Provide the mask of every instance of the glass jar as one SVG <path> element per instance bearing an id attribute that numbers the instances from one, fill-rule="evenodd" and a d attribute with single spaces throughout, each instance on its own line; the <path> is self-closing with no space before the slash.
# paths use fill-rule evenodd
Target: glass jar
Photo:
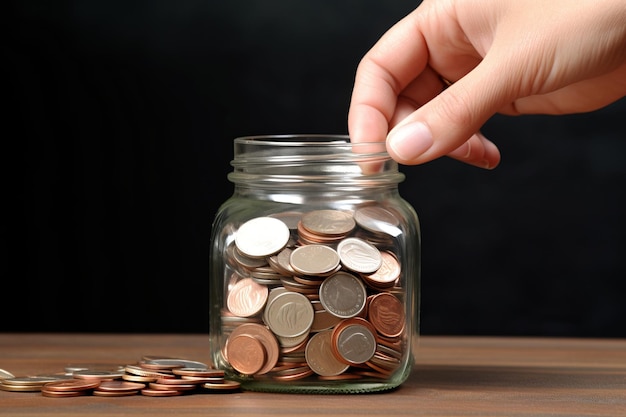
<path id="1" fill-rule="evenodd" d="M 233 170 L 227 177 L 234 185 L 234 193 L 218 210 L 212 226 L 210 262 L 210 350 L 214 365 L 239 382 L 244 390 L 309 393 L 358 393 L 382 391 L 397 387 L 406 380 L 413 366 L 419 331 L 420 228 L 415 210 L 399 195 L 398 184 L 405 178 L 386 151 L 384 143 L 353 143 L 344 135 L 279 135 L 243 137 L 234 140 Z"/>

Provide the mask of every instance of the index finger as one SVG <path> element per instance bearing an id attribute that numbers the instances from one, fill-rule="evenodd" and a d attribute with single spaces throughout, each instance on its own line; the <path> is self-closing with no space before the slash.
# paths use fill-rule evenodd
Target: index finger
<path id="1" fill-rule="evenodd" d="M 356 73 L 348 116 L 348 128 L 351 141 L 356 142 L 384 142 L 390 128 L 389 124 L 395 113 L 399 95 L 406 86 L 413 80 L 426 68 L 429 58 L 428 49 L 424 38 L 417 25 L 412 12 L 389 29 L 366 54 L 359 63 Z"/>

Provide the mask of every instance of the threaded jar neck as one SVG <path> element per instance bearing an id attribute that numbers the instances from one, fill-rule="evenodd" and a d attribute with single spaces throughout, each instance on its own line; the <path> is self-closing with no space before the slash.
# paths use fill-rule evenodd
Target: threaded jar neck
<path id="1" fill-rule="evenodd" d="M 267 188 L 297 186 L 304 184 L 308 186 L 341 187 L 394 187 L 405 178 L 387 152 L 384 142 L 368 143 L 352 143 L 347 135 L 267 135 L 241 137 L 234 139 L 234 159 L 230 162 L 234 170 L 227 175 L 229 180 L 239 186 L 247 186 Z"/>

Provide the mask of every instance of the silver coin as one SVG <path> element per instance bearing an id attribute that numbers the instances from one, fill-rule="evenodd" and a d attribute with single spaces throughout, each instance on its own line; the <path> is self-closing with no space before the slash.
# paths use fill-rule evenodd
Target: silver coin
<path id="1" fill-rule="evenodd" d="M 278 219 L 270 217 L 258 217 L 247 221 L 237 230 L 235 237 L 235 243 L 238 249 L 245 255 L 252 257 L 265 257 L 275 254 L 284 248 L 287 244 L 290 237 L 290 233 L 289 229 L 285 223 Z"/>
<path id="2" fill-rule="evenodd" d="M 341 357 L 351 364 L 359 364 L 364 363 L 371 359 L 375 354 L 377 345 L 375 335 L 365 326 L 358 324 L 350 324 L 340 331 L 336 341 L 337 351 Z"/>
<path id="3" fill-rule="evenodd" d="M 382 266 L 382 257 L 380 251 L 373 245 L 359 238 L 352 237 L 344 239 L 338 244 L 337 249 L 342 264 L 347 268 L 353 271 L 366 274 L 375 272 Z"/>
<path id="4" fill-rule="evenodd" d="M 290 263 L 293 269 L 301 274 L 310 275 L 319 275 L 327 273 L 336 269 L 340 262 L 339 254 L 332 248 L 328 246 L 317 244 L 312 245 L 307 245 L 299 247 L 292 251 L 290 258 Z"/>
<path id="5" fill-rule="evenodd" d="M 148 364 L 167 367 L 190 368 L 210 369 L 208 364 L 202 362 L 184 359 L 172 358 L 164 358 L 162 359 L 157 358 L 151 359 L 144 362 Z"/>
<path id="6" fill-rule="evenodd" d="M 304 227 L 311 232 L 323 235 L 343 235 L 348 233 L 353 230 L 356 225 L 352 214 L 350 213 L 337 210 L 314 210 L 303 215 L 301 221 Z"/>
<path id="7" fill-rule="evenodd" d="M 384 233 L 396 237 L 402 233 L 398 227 L 400 223 L 397 217 L 390 211 L 380 206 L 368 206 L 357 209 L 355 212 L 354 217 L 357 224 L 365 229 L 375 233 Z"/>
<path id="8" fill-rule="evenodd" d="M 362 280 L 347 272 L 340 271 L 324 280 L 319 289 L 320 302 L 327 311 L 336 316 L 342 318 L 348 318 L 356 316 L 364 309 L 367 299 L 367 294 L 365 285 Z"/>
<path id="9" fill-rule="evenodd" d="M 268 326 L 275 335 L 285 337 L 296 337 L 308 332 L 313 322 L 314 316 L 314 310 L 308 298 L 302 294 L 290 291 L 286 291 L 275 296 L 267 306 L 264 315 Z"/>
<path id="10" fill-rule="evenodd" d="M 0 380 L 2 380 L 8 378 L 15 378 L 15 376 L 9 372 L 3 369 L 0 369 Z"/>

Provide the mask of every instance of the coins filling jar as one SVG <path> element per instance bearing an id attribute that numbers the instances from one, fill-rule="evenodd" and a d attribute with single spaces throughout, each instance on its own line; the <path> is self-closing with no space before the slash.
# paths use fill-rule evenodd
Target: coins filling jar
<path id="1" fill-rule="evenodd" d="M 210 350 L 213 364 L 241 383 L 243 389 L 256 391 L 310 393 L 361 393 L 395 389 L 406 380 L 414 364 L 419 328 L 420 229 L 417 215 L 411 205 L 399 195 L 398 184 L 405 178 L 386 151 L 384 143 L 353 143 L 344 135 L 282 135 L 243 137 L 234 139 L 233 171 L 227 177 L 234 185 L 233 195 L 220 206 L 213 221 L 210 254 Z"/>

